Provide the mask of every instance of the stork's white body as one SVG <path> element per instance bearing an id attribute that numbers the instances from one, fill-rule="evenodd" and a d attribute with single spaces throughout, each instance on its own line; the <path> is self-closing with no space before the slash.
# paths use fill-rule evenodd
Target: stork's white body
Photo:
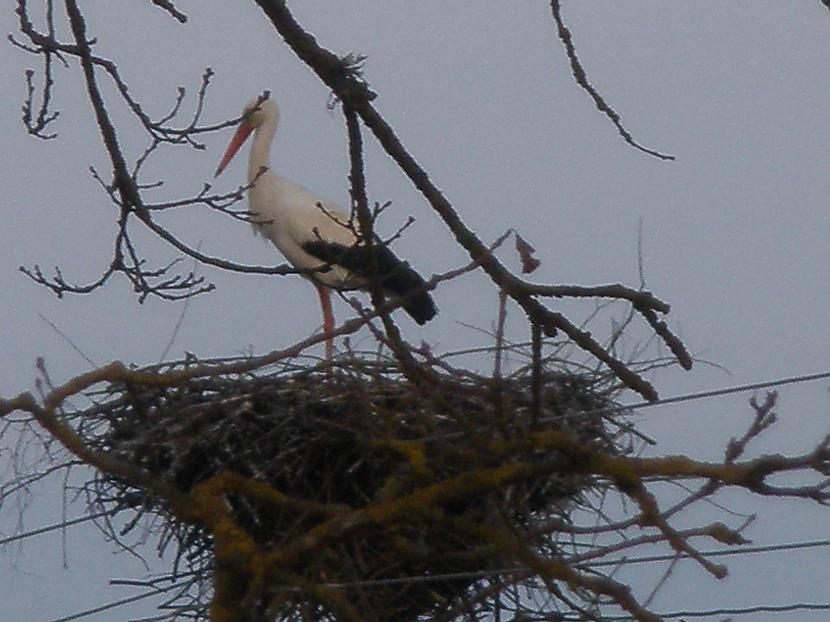
<path id="1" fill-rule="evenodd" d="M 350 247 L 356 243 L 356 222 L 350 225 L 348 216 L 333 202 L 316 195 L 301 186 L 273 173 L 270 166 L 270 148 L 276 132 L 278 116 L 275 105 L 269 100 L 261 104 L 266 112 L 265 120 L 256 129 L 249 157 L 248 168 L 248 182 L 253 185 L 248 195 L 250 211 L 254 214 L 253 230 L 273 243 L 293 266 L 299 269 L 326 268 L 326 264 L 303 250 L 302 244 L 318 239 L 334 242 Z M 355 275 L 341 266 L 331 265 L 328 270 L 310 273 L 306 276 L 317 283 L 340 290 L 356 289 L 365 286 L 365 280 Z"/>

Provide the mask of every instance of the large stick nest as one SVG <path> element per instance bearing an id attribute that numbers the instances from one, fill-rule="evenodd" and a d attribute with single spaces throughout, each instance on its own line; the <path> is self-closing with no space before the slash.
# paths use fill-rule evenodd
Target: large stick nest
<path id="1" fill-rule="evenodd" d="M 563 430 L 579 441 L 613 453 L 621 452 L 619 426 L 607 424 L 614 405 L 600 379 L 567 372 L 545 374 L 535 397 L 529 375 L 498 381 L 469 375 L 444 377 L 440 383 L 419 387 L 402 378 L 394 366 L 354 359 L 335 370 L 287 370 L 265 376 L 199 378 L 164 390 L 132 386 L 113 387 L 114 394 L 93 409 L 98 425 L 94 446 L 151 473 L 186 493 L 213 476 L 229 472 L 264 483 L 296 500 L 358 509 L 399 498 L 464 473 L 482 472 L 519 460 L 540 466 L 533 475 L 479 491 L 459 490 L 403 519 L 356 532 L 302 559 L 289 571 L 311 583 L 333 586 L 368 619 L 405 621 L 461 606 L 466 612 L 497 584 L 487 573 L 518 561 L 488 540 L 488 529 L 504 529 L 527 534 L 541 518 L 566 517 L 582 495 L 597 485 L 553 449 L 523 449 L 515 441 L 531 428 Z M 162 499 L 114 478 L 101 477 L 88 486 L 94 508 L 134 514 L 120 535 L 151 517 L 163 543 L 177 543 L 176 567 L 183 561 L 208 584 L 212 570 L 212 537 L 203 526 L 179 522 Z M 315 512 L 277 512 L 240 493 L 225 496 L 236 522 L 266 551 L 294 541 L 325 519 Z M 270 605 L 266 618 L 305 620 L 338 617 L 299 588 L 273 585 L 260 597 L 262 612 Z M 530 541 L 534 549 L 550 553 L 556 545 L 549 533 Z"/>

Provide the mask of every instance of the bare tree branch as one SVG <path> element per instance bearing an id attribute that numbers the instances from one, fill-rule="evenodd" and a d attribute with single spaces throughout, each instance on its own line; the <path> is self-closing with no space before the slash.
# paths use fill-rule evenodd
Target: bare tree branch
<path id="1" fill-rule="evenodd" d="M 553 18 L 557 26 L 559 39 L 565 47 L 566 53 L 570 62 L 573 75 L 579 85 L 590 95 L 598 109 L 610 119 L 626 143 L 643 152 L 663 160 L 675 160 L 675 156 L 663 153 L 647 148 L 635 141 L 631 135 L 622 124 L 619 114 L 605 102 L 603 98 L 589 82 L 585 71 L 577 56 L 570 31 L 565 24 L 561 16 L 561 8 L 559 0 L 550 0 L 550 5 Z"/>
<path id="2" fill-rule="evenodd" d="M 187 22 L 187 17 L 183 12 L 178 11 L 171 0 L 151 0 L 152 3 L 167 12 L 178 21 L 183 24 Z"/>

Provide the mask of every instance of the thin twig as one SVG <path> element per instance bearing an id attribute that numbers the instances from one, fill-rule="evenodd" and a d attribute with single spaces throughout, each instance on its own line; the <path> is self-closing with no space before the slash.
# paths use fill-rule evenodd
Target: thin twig
<path id="1" fill-rule="evenodd" d="M 561 9 L 559 0 L 551 0 L 550 5 L 553 18 L 557 26 L 559 39 L 564 46 L 571 65 L 572 73 L 577 82 L 592 98 L 597 108 L 610 119 L 626 143 L 643 152 L 662 160 L 676 160 L 675 156 L 662 153 L 639 144 L 625 128 L 622 124 L 619 114 L 606 103 L 604 99 L 589 82 L 585 71 L 577 56 L 570 31 L 565 24 L 561 15 Z"/>

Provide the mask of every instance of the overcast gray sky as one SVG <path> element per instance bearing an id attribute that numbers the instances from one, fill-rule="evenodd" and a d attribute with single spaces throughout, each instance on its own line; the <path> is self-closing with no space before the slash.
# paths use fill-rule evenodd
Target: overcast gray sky
<path id="1" fill-rule="evenodd" d="M 647 287 L 673 306 L 669 321 L 694 353 L 731 370 L 731 374 L 700 364 L 690 374 L 668 369 L 654 379 L 662 395 L 830 369 L 828 177 L 830 13 L 818 0 L 569 1 L 562 7 L 591 80 L 642 144 L 677 155 L 677 162 L 661 162 L 628 147 L 573 81 L 545 2 L 308 0 L 290 3 L 298 19 L 333 51 L 367 54 L 366 78 L 378 93 L 378 107 L 472 228 L 487 240 L 514 226 L 536 247 L 543 265 L 535 276 L 543 282 L 594 284 L 619 281 L 637 287 L 637 224 L 642 220 Z M 19 121 L 24 69 L 35 60 L 8 45 L 1 48 L 0 79 L 5 227 L 0 228 L 0 396 L 33 386 L 35 357 L 42 354 L 59 382 L 88 366 L 39 316 L 47 317 L 99 364 L 118 359 L 142 364 L 157 361 L 172 333 L 181 307 L 151 300 L 140 306 L 124 282 L 117 281 L 94 296 L 59 300 L 18 273 L 17 265 L 61 266 L 69 278 L 93 280 L 108 262 L 115 212 L 87 171 L 90 165 L 109 170 L 75 67 L 56 70 L 59 140 L 44 142 L 27 137 Z M 268 88 L 282 108 L 282 123 L 271 163 L 281 174 L 345 205 L 347 195 L 345 138 L 341 113 L 326 110 L 328 93 L 282 42 L 252 2 L 177 1 L 191 20 L 183 27 L 146 2 L 113 3 L 81 2 L 101 54 L 113 56 L 138 99 L 155 115 L 167 109 L 178 84 L 194 89 L 206 65 L 216 71 L 205 115 L 216 122 L 237 114 L 244 102 Z M 320 324 L 315 292 L 299 278 L 240 277 L 200 268 L 220 288 L 192 301 L 172 354 L 231 355 L 249 348 L 259 353 L 294 342 Z M 44 621 L 136 592 L 108 587 L 109 577 L 142 576 L 144 568 L 126 555 L 114 556 L 94 528 L 76 528 L 67 533 L 69 568 L 62 568 L 59 535 L 44 536 L 0 556 L 2 618 Z M 732 558 L 730 579 L 719 583 L 691 565 L 680 568 L 652 606 L 657 610 L 830 600 L 825 549 L 808 553 Z M 382 226 L 391 233 L 411 214 L 418 220 L 395 247 L 426 275 L 461 264 L 465 256 L 400 171 L 366 138 L 370 198 L 395 202 Z M 717 459 L 727 436 L 740 433 L 749 417 L 745 394 L 733 398 L 641 411 L 643 429 L 661 441 L 657 450 Z M 429 341 L 438 350 L 489 343 L 487 337 L 460 322 L 488 328 L 494 319 L 495 295 L 482 276 L 469 276 L 435 293 L 442 314 L 423 330 L 403 320 L 409 338 Z M 193 209 L 163 219 L 181 238 L 213 254 L 262 265 L 282 260 L 245 225 Z M 780 422 L 757 450 L 805 451 L 829 430 L 827 382 L 781 389 Z M 748 535 L 762 543 L 828 537 L 828 517 L 803 504 L 782 504 L 738 495 L 729 506 L 761 515 Z M 168 150 L 151 162 L 147 173 L 167 180 L 157 197 L 191 195 L 210 177 L 231 132 L 208 138 L 206 151 Z M 25 520 L 28 528 L 60 520 L 61 498 L 45 487 Z M 127 155 L 139 155 L 146 140 L 129 121 L 118 129 Z M 655 566 L 622 576 L 646 594 L 663 568 Z M 153 613 L 145 604 L 92 618 L 112 621 Z M 217 186 L 229 190 L 244 179 L 241 160 L 227 171 Z M 160 263 L 175 255 L 143 234 L 146 252 Z M 0 537 L 15 531 L 15 512 L 0 514 Z M 13 6 L 0 13 L 2 32 L 16 31 Z M 514 309 L 510 336 L 523 340 L 524 322 Z M 821 612 L 791 618 L 822 621 Z M 348 310 L 337 300 L 336 314 L 342 319 Z"/>

